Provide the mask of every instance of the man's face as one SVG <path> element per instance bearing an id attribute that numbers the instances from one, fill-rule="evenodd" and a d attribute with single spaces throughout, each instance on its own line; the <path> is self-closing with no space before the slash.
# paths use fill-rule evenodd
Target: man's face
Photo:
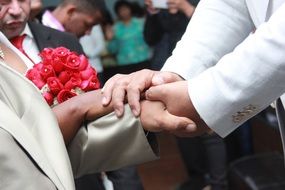
<path id="1" fill-rule="evenodd" d="M 94 25 L 99 23 L 101 19 L 101 15 L 100 11 L 96 11 L 95 13 L 90 13 L 79 11 L 74 11 L 74 13 L 67 19 L 63 25 L 66 31 L 72 33 L 78 37 L 78 38 L 86 34 L 90 34 L 90 32 L 92 28 Z"/>
<path id="2" fill-rule="evenodd" d="M 30 9 L 30 0 L 0 0 L 0 4 L 2 7 L 1 11 L 0 11 L 2 16 L 3 13 L 3 17 L 0 21 L 0 30 L 5 34 L 8 39 L 10 39 L 17 36 L 21 34 L 24 29 L 26 24 L 29 17 Z"/>

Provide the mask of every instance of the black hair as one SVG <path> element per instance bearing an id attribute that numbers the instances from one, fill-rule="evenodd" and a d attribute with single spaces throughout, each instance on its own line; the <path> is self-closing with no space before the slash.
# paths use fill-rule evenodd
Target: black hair
<path id="1" fill-rule="evenodd" d="M 77 6 L 79 10 L 94 12 L 94 10 L 98 10 L 102 12 L 107 9 L 106 8 L 105 1 L 103 0 L 63 0 L 60 6 L 64 6 L 68 4 L 73 4 Z"/>
<path id="2" fill-rule="evenodd" d="M 124 7 L 128 7 L 131 11 L 132 13 L 132 4 L 129 2 L 124 0 L 120 0 L 116 2 L 114 6 L 114 10 L 117 15 L 118 15 L 118 12 L 120 8 L 126 6 Z"/>

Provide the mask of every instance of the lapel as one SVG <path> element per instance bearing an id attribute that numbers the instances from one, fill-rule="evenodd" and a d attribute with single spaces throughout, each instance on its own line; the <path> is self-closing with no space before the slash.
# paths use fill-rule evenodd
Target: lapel
<path id="1" fill-rule="evenodd" d="M 40 24 L 32 22 L 28 22 L 28 24 L 34 37 L 36 43 L 38 48 L 39 48 L 39 51 L 41 51 L 45 48 L 48 47 L 56 47 L 56 41 L 53 40 L 51 32 L 45 28 Z"/>
<path id="2" fill-rule="evenodd" d="M 45 174 L 49 177 L 60 190 L 65 189 L 71 190 L 74 189 L 74 181 L 69 159 L 67 153 L 63 139 L 55 118 L 47 104 L 43 103 L 43 99 L 39 92 L 33 84 L 22 75 L 7 66 L 3 63 L 0 63 L 0 112 L 1 110 L 0 119 L 1 127 L 8 131 L 12 135 L 34 160 Z M 18 52 L 16 48 L 0 33 L 0 41 L 16 52 Z M 25 56 L 18 53 L 19 56 L 26 62 L 30 62 Z M 6 119 L 10 117 L 14 119 Z"/>
<path id="3" fill-rule="evenodd" d="M 265 21 L 268 7 L 269 3 L 269 0 L 246 0 L 246 3 L 251 17 L 256 27 L 256 28 Z"/>

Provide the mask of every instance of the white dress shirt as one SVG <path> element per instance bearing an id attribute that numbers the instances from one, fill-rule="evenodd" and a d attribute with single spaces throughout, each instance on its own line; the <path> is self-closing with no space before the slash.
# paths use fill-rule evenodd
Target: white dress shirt
<path id="1" fill-rule="evenodd" d="M 42 24 L 51 28 L 52 28 L 56 29 L 60 31 L 65 31 L 65 29 L 63 25 L 56 19 L 58 18 L 55 18 L 49 10 L 46 10 L 43 15 L 42 18 Z"/>
<path id="2" fill-rule="evenodd" d="M 92 29 L 90 34 L 88 35 L 86 35 L 80 38 L 80 42 L 83 48 L 85 54 L 88 56 L 90 64 L 95 68 L 97 72 L 101 72 L 103 71 L 103 67 L 101 63 L 100 56 L 100 54 L 104 51 L 105 47 L 105 41 L 104 37 L 103 32 L 100 25 L 94 25 Z"/>
<path id="3" fill-rule="evenodd" d="M 40 56 L 39 55 L 39 50 L 36 43 L 33 35 L 27 23 L 26 26 L 23 32 L 22 31 L 22 35 L 25 34 L 26 36 L 23 42 L 23 48 L 26 53 L 32 61 L 36 64 L 40 62 L 41 60 Z"/>

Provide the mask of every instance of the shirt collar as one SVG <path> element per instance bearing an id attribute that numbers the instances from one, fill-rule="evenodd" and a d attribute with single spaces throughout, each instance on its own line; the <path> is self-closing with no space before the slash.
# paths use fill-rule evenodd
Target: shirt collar
<path id="1" fill-rule="evenodd" d="M 27 23 L 24 30 L 21 34 L 21 35 L 25 35 L 24 34 L 31 38 L 33 38 L 33 35 L 30 28 L 28 24 Z"/>
<path id="2" fill-rule="evenodd" d="M 65 31 L 65 30 L 62 24 L 58 21 L 56 17 L 55 18 L 49 10 L 46 10 L 43 15 L 42 17 L 42 21 L 43 25 L 56 29 L 61 31 Z"/>

